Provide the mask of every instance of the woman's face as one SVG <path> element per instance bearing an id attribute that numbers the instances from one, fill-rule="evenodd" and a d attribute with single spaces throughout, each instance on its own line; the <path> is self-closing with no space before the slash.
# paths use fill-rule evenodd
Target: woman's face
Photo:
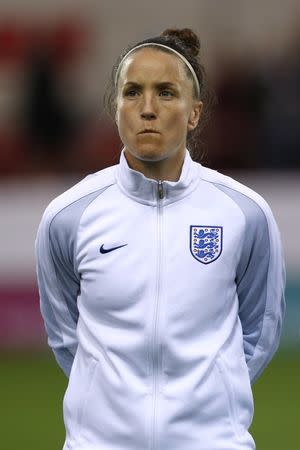
<path id="1" fill-rule="evenodd" d="M 193 99 L 193 82 L 187 76 L 184 64 L 177 56 L 150 48 L 144 48 L 129 56 L 124 63 L 120 73 L 118 86 L 116 120 L 120 136 L 125 148 L 125 152 L 129 152 L 131 157 L 144 161 L 154 162 L 182 157 L 185 151 L 187 132 L 197 126 L 201 111 L 202 103 Z"/>

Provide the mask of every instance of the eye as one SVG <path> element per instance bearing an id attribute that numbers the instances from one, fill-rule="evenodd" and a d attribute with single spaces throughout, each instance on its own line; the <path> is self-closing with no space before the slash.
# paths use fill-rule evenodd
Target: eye
<path id="1" fill-rule="evenodd" d="M 164 90 L 160 91 L 159 95 L 163 97 L 173 97 L 174 95 L 171 91 L 167 90 Z"/>
<path id="2" fill-rule="evenodd" d="M 128 97 L 136 97 L 134 96 L 138 95 L 138 91 L 134 89 L 130 89 L 124 92 L 126 93 L 124 95 Z"/>

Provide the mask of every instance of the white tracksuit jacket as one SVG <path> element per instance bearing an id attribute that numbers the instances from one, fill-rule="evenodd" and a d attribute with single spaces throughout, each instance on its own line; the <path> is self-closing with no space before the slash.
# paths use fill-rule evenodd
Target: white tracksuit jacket
<path id="1" fill-rule="evenodd" d="M 279 233 L 271 211 L 265 201 L 255 192 L 230 178 L 193 162 L 187 149 L 179 182 L 157 182 L 129 168 L 122 150 L 120 163 L 89 176 L 51 202 L 43 215 L 36 242 L 37 269 L 41 306 L 50 345 L 60 366 L 70 378 L 63 405 L 66 434 L 65 450 L 254 450 L 256 445 L 248 431 L 253 416 L 253 401 L 250 382 L 258 377 L 278 347 L 285 305 L 283 296 L 285 273 Z"/>

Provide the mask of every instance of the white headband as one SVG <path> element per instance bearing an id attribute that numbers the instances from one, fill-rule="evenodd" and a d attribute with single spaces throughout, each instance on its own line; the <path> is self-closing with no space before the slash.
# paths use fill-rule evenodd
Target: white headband
<path id="1" fill-rule="evenodd" d="M 170 47 L 162 44 L 156 43 L 146 43 L 139 45 L 130 50 L 123 58 L 120 63 L 116 72 L 115 81 L 115 85 L 117 85 L 117 83 L 120 71 L 124 61 L 130 54 L 138 49 L 148 46 L 156 46 L 164 48 L 176 54 L 186 65 L 189 69 L 193 77 L 196 86 L 197 94 L 198 98 L 200 95 L 200 87 L 198 79 L 194 70 L 192 66 L 189 62 L 182 54 Z"/>

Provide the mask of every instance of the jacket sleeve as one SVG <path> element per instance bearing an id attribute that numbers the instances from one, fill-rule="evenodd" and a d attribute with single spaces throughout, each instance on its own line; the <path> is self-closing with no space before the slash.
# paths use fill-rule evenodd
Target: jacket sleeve
<path id="1" fill-rule="evenodd" d="M 47 209 L 43 217 L 38 230 L 35 246 L 37 269 L 37 279 L 39 288 L 41 313 L 43 317 L 48 338 L 48 343 L 54 353 L 56 360 L 67 376 L 69 376 L 77 346 L 77 341 L 76 330 L 78 318 L 77 297 L 80 287 L 80 279 L 76 273 L 76 269 L 74 263 L 74 233 L 70 232 L 70 228 L 64 218 L 58 214 L 53 217 Z"/>
<path id="2" fill-rule="evenodd" d="M 246 218 L 245 237 L 236 279 L 239 304 L 239 317 L 241 322 L 243 333 L 244 350 L 249 371 L 251 383 L 256 380 L 272 358 L 278 347 L 280 339 L 285 308 L 284 290 L 285 286 L 285 268 L 279 231 L 269 206 L 262 199 L 261 204 L 250 207 Z"/>

